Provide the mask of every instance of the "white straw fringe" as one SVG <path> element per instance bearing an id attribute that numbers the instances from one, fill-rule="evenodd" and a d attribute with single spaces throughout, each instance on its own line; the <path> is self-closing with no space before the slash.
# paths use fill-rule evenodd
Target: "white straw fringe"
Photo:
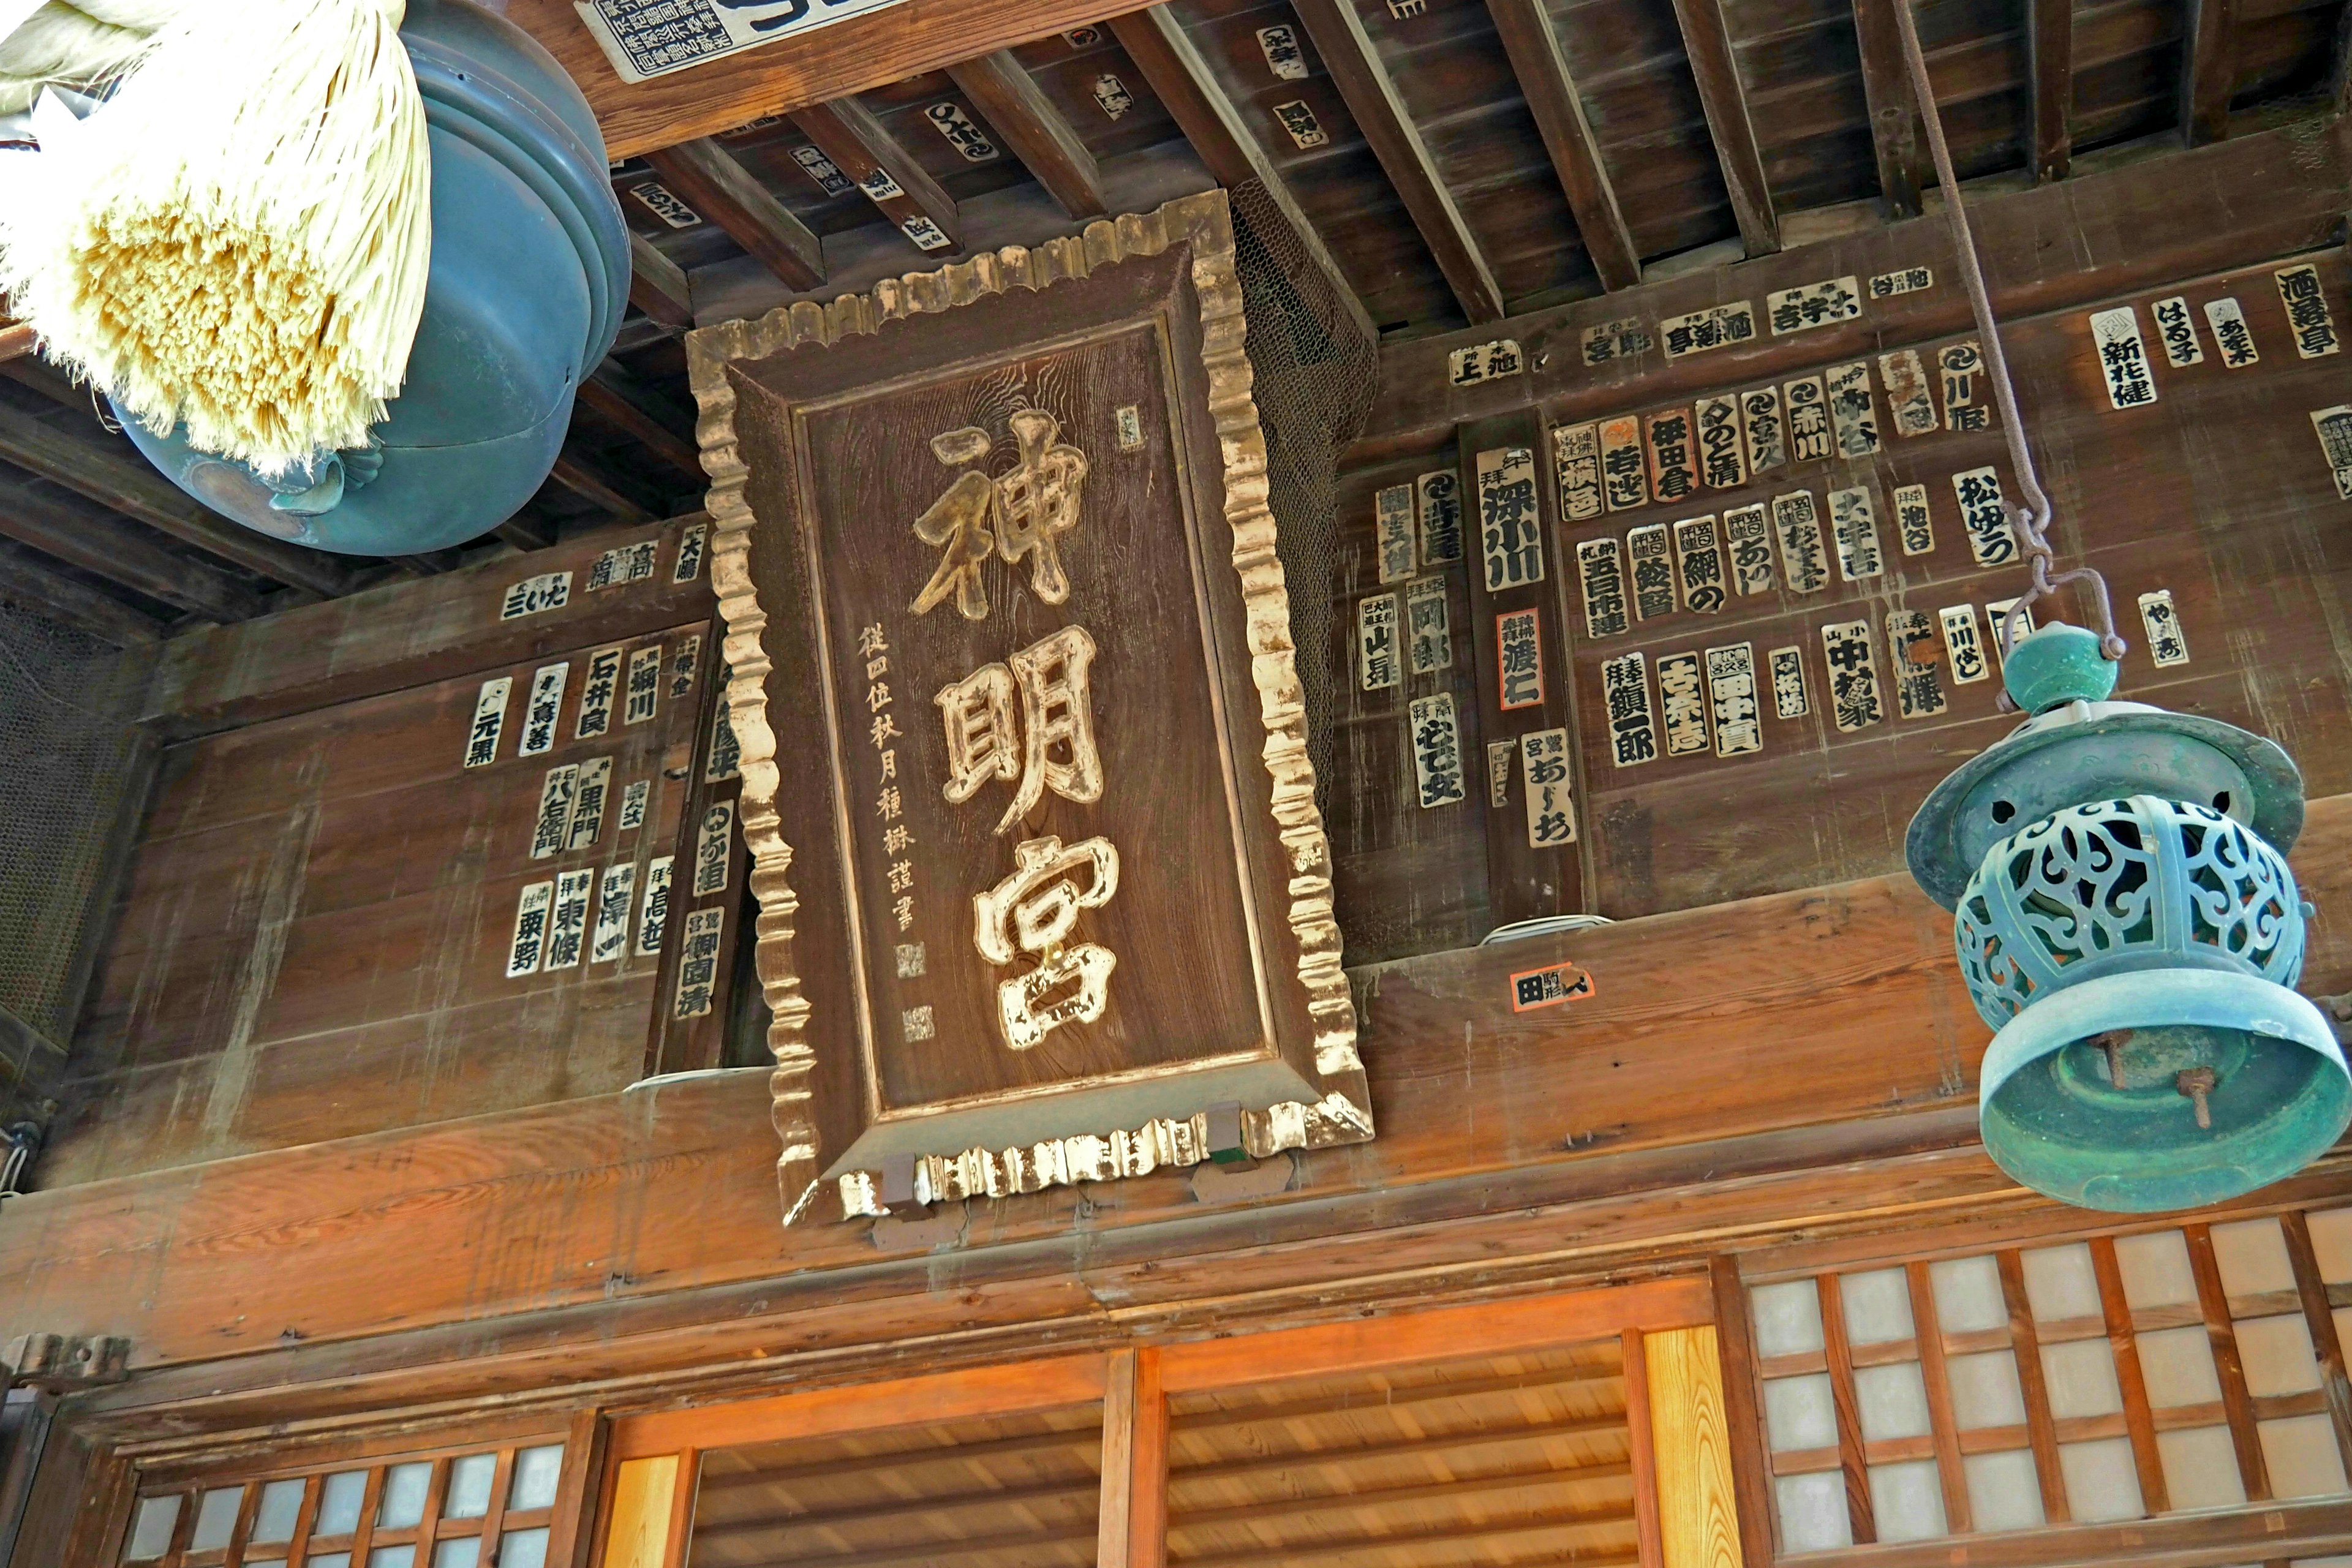
<path id="1" fill-rule="evenodd" d="M 430 255 L 429 153 L 421 99 L 397 30 L 404 0 L 196 0 L 160 33 L 109 102 L 77 125 L 47 115 L 42 152 L 0 192 L 0 279 L 16 313 L 40 330 L 47 354 L 106 390 L 123 412 L 161 431 L 184 421 L 192 445 L 280 474 L 317 449 L 362 446 L 400 386 L 421 310 Z M 128 17 L 158 0 L 88 0 Z"/>

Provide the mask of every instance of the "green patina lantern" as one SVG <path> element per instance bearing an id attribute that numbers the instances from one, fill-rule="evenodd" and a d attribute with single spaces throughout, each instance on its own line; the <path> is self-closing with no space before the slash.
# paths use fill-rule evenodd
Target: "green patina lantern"
<path id="1" fill-rule="evenodd" d="M 2301 973 L 2306 910 L 2284 858 L 2302 827 L 2305 795 L 2295 764 L 2273 742 L 2222 722 L 2110 699 L 2116 677 L 2096 634 L 2060 623 L 2021 639 L 2008 656 L 2004 684 L 2028 721 L 1939 784 L 1910 824 L 1906 852 L 1915 879 L 1955 917 L 1958 959 L 1979 1013 L 1997 1032 L 1980 1069 L 1979 1118 L 1986 1150 L 2001 1168 L 2036 1191 L 2087 1207 L 2147 1213 L 2211 1204 L 2284 1178 L 2326 1152 L 2352 1121 L 2352 1077 L 2330 1024 L 2291 987 Z"/>

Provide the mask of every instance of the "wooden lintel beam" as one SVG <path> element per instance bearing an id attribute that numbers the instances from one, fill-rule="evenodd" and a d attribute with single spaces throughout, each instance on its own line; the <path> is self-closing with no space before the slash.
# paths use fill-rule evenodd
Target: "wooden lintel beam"
<path id="1" fill-rule="evenodd" d="M 1780 247 L 1777 214 L 1763 167 L 1760 150 L 1733 53 L 1721 0 L 1674 0 L 1675 10 L 1734 214 L 1749 257 L 1776 253 Z"/>
<path id="2" fill-rule="evenodd" d="M 629 300 L 651 321 L 674 331 L 686 331 L 694 325 L 688 277 L 684 269 L 663 254 L 649 240 L 633 232 L 630 237 L 632 268 Z"/>
<path id="3" fill-rule="evenodd" d="M 35 552 L 0 540 L 0 597 L 121 647 L 152 646 L 165 636 L 164 624 L 103 592 L 58 572 Z"/>
<path id="4" fill-rule="evenodd" d="M 2032 174 L 2037 184 L 2063 178 L 2070 170 L 2072 148 L 2071 113 L 2074 95 L 2074 22 L 2072 0 L 2029 0 L 2028 37 L 2029 76 L 2032 104 L 2031 144 Z"/>
<path id="5" fill-rule="evenodd" d="M 558 457 L 550 476 L 551 480 L 603 510 L 620 523 L 641 524 L 657 521 L 651 510 L 618 489 L 611 477 L 601 471 L 595 464 L 568 447 Z"/>
<path id="6" fill-rule="evenodd" d="M 335 557 L 278 541 L 219 517 L 177 489 L 135 456 L 73 437 L 43 420 L 13 408 L 0 407 L 0 457 L 108 508 L 272 580 L 330 597 L 339 596 L 355 586 L 355 570 Z"/>
<path id="7" fill-rule="evenodd" d="M 1576 221 L 1585 247 L 1604 289 L 1616 290 L 1640 282 L 1640 255 L 1614 192 L 1549 13 L 1542 0 L 1487 0 L 1488 9 Z"/>
<path id="8" fill-rule="evenodd" d="M 860 186 L 891 222 L 905 231 L 915 218 L 929 219 L 955 248 L 961 248 L 962 239 L 954 200 L 866 107 L 851 95 L 795 111 L 793 121 L 832 162 Z M 878 195 L 874 192 L 894 186 L 899 194 Z"/>
<path id="9" fill-rule="evenodd" d="M 1168 109 L 1203 164 L 1221 184 L 1230 188 L 1255 181 L 1265 192 L 1313 265 L 1366 340 L 1377 341 L 1378 333 L 1355 290 L 1259 142 L 1238 113 L 1209 64 L 1168 5 L 1160 4 L 1111 19 L 1110 29 L 1155 94 Z"/>
<path id="10" fill-rule="evenodd" d="M 136 523 L 116 516 L 86 513 L 13 467 L 0 464 L 0 534 L 146 597 L 186 610 L 208 621 L 228 623 L 249 618 L 265 608 L 261 595 L 218 567 L 174 556 Z"/>
<path id="11" fill-rule="evenodd" d="M 671 428 L 614 380 L 607 370 L 601 369 L 581 382 L 577 401 L 593 414 L 646 447 L 651 454 L 691 481 L 703 481 L 706 477 L 700 464 L 698 452 L 689 437 Z"/>
<path id="12" fill-rule="evenodd" d="M 1355 121 L 1400 197 L 1469 321 L 1475 324 L 1500 321 L 1506 312 L 1500 289 L 1477 244 L 1381 62 L 1352 0 L 1297 0 L 1296 9 Z"/>
<path id="13" fill-rule="evenodd" d="M 752 119 L 883 87 L 978 54 L 1093 24 L 1134 7 L 1130 0 L 915 0 L 866 11 L 814 30 L 793 30 L 772 43 L 639 83 L 623 81 L 569 0 L 504 0 L 503 13 L 554 54 L 590 100 L 612 158 L 634 157 L 688 138 L 719 134 Z"/>
<path id="14" fill-rule="evenodd" d="M 2223 139 L 2227 135 L 2229 110 L 2234 84 L 2234 37 L 2238 0 L 2189 0 L 2183 39 L 2181 126 L 2185 142 L 2191 147 Z"/>
<path id="15" fill-rule="evenodd" d="M 648 163 L 673 194 L 716 224 L 788 287 L 796 289 L 813 289 L 824 281 L 824 267 L 818 237 L 763 187 L 735 159 L 714 141 L 703 138 L 647 153 Z"/>
<path id="16" fill-rule="evenodd" d="M 1108 212 L 1097 162 L 1063 113 L 1045 96 L 1008 48 L 951 65 L 948 73 L 974 107 L 1004 139 L 1014 154 L 1072 218 L 1102 216 Z"/>
<path id="17" fill-rule="evenodd" d="M 1913 0 L 1852 0 L 1862 75 L 1880 188 L 1891 217 L 1901 219 L 1921 213 L 1923 142 L 1917 98 L 1910 81 L 1893 7 Z"/>

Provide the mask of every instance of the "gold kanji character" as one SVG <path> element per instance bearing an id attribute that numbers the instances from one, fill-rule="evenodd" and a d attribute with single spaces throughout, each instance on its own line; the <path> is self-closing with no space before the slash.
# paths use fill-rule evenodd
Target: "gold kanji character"
<path id="1" fill-rule="evenodd" d="M 1089 804 L 1100 798 L 1104 780 L 1092 723 L 1089 668 L 1097 647 L 1084 626 L 1066 626 L 1012 655 L 1005 664 L 991 664 L 935 695 L 945 728 L 950 769 L 944 794 L 951 805 L 966 802 L 990 778 L 1020 779 L 1015 796 L 995 830 L 1004 834 L 1034 809 L 1047 789 L 1077 804 Z M 1023 720 L 1016 729 L 1013 699 L 1017 689 Z"/>
<path id="2" fill-rule="evenodd" d="M 981 570 L 997 542 L 987 526 L 996 490 L 986 476 L 975 471 L 963 474 L 912 525 L 925 543 L 944 548 L 940 564 L 911 606 L 916 614 L 926 614 L 953 594 L 958 612 L 969 621 L 985 620 L 989 606 Z"/>
<path id="3" fill-rule="evenodd" d="M 1096 1022 L 1107 1008 L 1108 978 L 1118 960 L 1108 950 L 1090 942 L 1066 946 L 1081 910 L 1101 908 L 1116 894 L 1119 859 L 1115 847 L 1099 836 L 1066 847 L 1058 837 L 1050 836 L 1016 845 L 1014 871 L 993 888 L 974 896 L 976 947 L 985 961 L 997 967 L 1013 963 L 1019 952 L 1038 955 L 1037 967 L 998 983 L 999 1023 L 1009 1047 L 1026 1051 L 1064 1024 Z M 1046 996 L 1075 983 L 1076 990 L 1047 1003 Z"/>
<path id="4" fill-rule="evenodd" d="M 995 481 L 996 546 L 1005 563 L 1016 563 L 1025 555 L 1033 556 L 1031 588 L 1045 604 L 1065 603 L 1070 588 L 1059 559 L 1057 539 L 1077 523 L 1082 487 L 1090 465 L 1079 448 L 1059 441 L 1058 420 L 1042 410 L 1032 408 L 1014 412 L 1007 421 L 1019 449 L 1017 465 Z"/>

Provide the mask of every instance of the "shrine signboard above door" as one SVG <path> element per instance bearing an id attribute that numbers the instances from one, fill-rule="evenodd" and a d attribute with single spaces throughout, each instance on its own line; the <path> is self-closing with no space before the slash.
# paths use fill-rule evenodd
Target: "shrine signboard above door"
<path id="1" fill-rule="evenodd" d="M 788 1210 L 829 1188 L 847 1215 L 1361 1140 L 1372 1131 L 1339 945 L 1247 361 L 1230 220 L 1223 194 L 1211 192 L 1031 251 L 988 256 L 857 296 L 697 332 L 689 341 L 717 524 L 716 559 L 745 777 L 742 815 L 761 902 L 758 964 L 771 1003 Z"/>

